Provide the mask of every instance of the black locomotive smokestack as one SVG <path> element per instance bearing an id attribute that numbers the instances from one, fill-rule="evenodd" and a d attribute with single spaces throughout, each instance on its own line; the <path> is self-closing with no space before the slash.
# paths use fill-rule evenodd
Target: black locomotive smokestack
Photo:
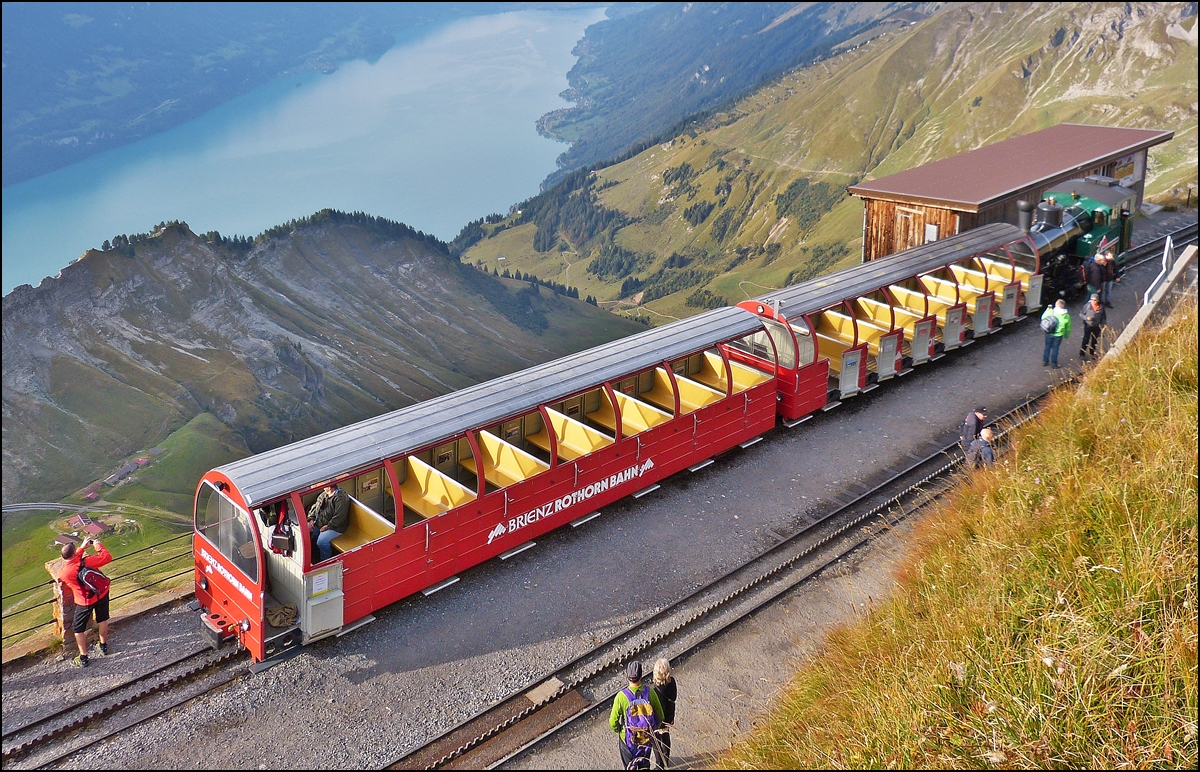
<path id="1" fill-rule="evenodd" d="M 1037 219 L 1039 223 L 1043 223 L 1045 228 L 1057 228 L 1061 226 L 1063 209 L 1052 196 L 1038 204 L 1037 209 L 1038 216 Z"/>
<path id="2" fill-rule="evenodd" d="M 1018 224 L 1021 229 L 1026 232 L 1030 231 L 1032 224 L 1032 218 L 1035 207 L 1031 202 L 1024 200 L 1018 200 L 1016 204 L 1018 211 Z"/>

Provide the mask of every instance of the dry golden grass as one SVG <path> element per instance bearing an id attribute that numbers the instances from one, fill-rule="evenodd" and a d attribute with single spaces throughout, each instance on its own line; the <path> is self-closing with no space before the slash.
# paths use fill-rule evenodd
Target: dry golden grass
<path id="1" fill-rule="evenodd" d="M 773 716 L 718 762 L 736 768 L 904 767 L 983 767 L 1196 768 L 1197 752 L 1197 321 L 1193 298 L 1165 329 L 1143 337 L 1114 362 L 1102 362 L 1079 393 L 1058 393 L 1037 421 L 1015 433 L 1013 446 L 992 470 L 975 473 L 919 531 L 915 553 L 894 597 L 861 622 L 834 632 L 824 652 L 798 673 Z"/>

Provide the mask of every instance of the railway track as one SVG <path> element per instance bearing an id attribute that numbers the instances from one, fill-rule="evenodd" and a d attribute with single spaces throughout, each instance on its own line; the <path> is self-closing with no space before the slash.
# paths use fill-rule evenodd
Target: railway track
<path id="1" fill-rule="evenodd" d="M 956 441 L 912 463 L 854 500 L 831 511 L 795 535 L 781 537 L 778 544 L 683 599 L 596 646 L 535 685 L 515 693 L 389 765 L 388 769 L 490 768 L 509 761 L 596 708 L 606 708 L 617 691 L 624 686 L 623 664 L 635 658 L 651 661 L 661 656 L 672 660 L 686 654 L 934 501 L 953 485 L 953 472 L 962 462 Z M 997 419 L 1014 427 L 1032 417 L 1047 391 Z"/>
<path id="2" fill-rule="evenodd" d="M 3 761 L 6 769 L 19 762 L 22 767 L 40 767 L 52 764 L 84 748 L 104 740 L 224 685 L 243 675 L 247 669 L 235 660 L 244 659 L 245 653 L 235 648 L 218 652 L 206 646 L 187 653 L 150 671 L 130 678 L 105 691 L 82 698 L 3 733 Z"/>

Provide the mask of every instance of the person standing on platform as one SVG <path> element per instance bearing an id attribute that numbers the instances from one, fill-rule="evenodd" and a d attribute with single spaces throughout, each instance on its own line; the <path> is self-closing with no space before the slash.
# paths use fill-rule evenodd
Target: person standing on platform
<path id="1" fill-rule="evenodd" d="M 1083 360 L 1094 358 L 1096 346 L 1101 330 L 1106 324 L 1106 310 L 1101 302 L 1099 294 L 1092 294 L 1089 301 L 1085 305 L 1080 314 L 1084 327 L 1084 333 L 1079 356 Z"/>
<path id="2" fill-rule="evenodd" d="M 655 662 L 653 673 L 653 690 L 658 697 L 663 711 L 663 717 L 662 726 L 656 734 L 659 767 L 665 769 L 669 767 L 671 750 L 671 738 L 670 731 L 675 721 L 677 693 L 677 686 L 669 661 L 663 657 Z"/>
<path id="3" fill-rule="evenodd" d="M 979 435 L 989 410 L 983 406 L 977 407 L 965 417 L 960 440 L 961 447 L 965 452 L 969 449 L 971 445 Z"/>
<path id="4" fill-rule="evenodd" d="M 620 751 L 624 770 L 649 769 L 654 732 L 660 727 L 663 715 L 661 704 L 655 691 L 642 683 L 642 666 L 638 660 L 627 664 L 625 675 L 629 685 L 616 694 L 610 716 L 610 728 L 621 738 Z"/>
<path id="5" fill-rule="evenodd" d="M 1041 317 L 1040 325 L 1045 334 L 1045 343 L 1043 355 L 1043 366 L 1058 368 L 1058 354 L 1062 341 L 1070 336 L 1072 327 L 1071 318 L 1064 300 L 1060 299 L 1055 302 L 1054 307 L 1048 307 Z"/>
<path id="6" fill-rule="evenodd" d="M 1087 287 L 1086 291 L 1089 295 L 1100 292 L 1103 286 L 1105 280 L 1106 272 L 1104 265 L 1100 262 L 1101 257 L 1098 255 L 1090 258 L 1083 264 L 1083 272 Z"/>
<path id="7" fill-rule="evenodd" d="M 101 543 L 87 538 L 77 548 L 72 542 L 63 546 L 61 552 L 64 563 L 58 574 L 59 581 L 71 591 L 75 607 L 72 628 L 77 645 L 78 655 L 72 662 L 72 666 L 84 668 L 89 666 L 87 635 L 88 625 L 94 613 L 99 635 L 99 656 L 108 656 L 109 580 L 97 570 L 112 561 L 113 557 Z M 91 556 L 84 554 L 89 546 L 94 546 L 95 554 Z"/>

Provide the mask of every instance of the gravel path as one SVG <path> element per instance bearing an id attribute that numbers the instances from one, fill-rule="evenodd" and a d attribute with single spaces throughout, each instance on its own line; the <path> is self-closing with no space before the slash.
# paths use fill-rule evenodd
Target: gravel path
<path id="1" fill-rule="evenodd" d="M 280 666 L 246 679 L 70 759 L 70 768 L 350 768 L 379 766 L 499 698 L 558 667 L 616 629 L 644 617 L 776 542 L 771 530 L 786 535 L 805 526 L 809 514 L 856 495 L 874 480 L 956 434 L 964 413 L 980 402 L 997 414 L 1041 390 L 1059 374 L 1041 368 L 1041 335 L 1034 321 L 1026 321 L 793 429 L 774 430 L 759 444 L 729 453 L 703 471 L 667 480 L 660 491 L 638 500 L 622 500 L 584 527 L 563 529 L 539 539 L 538 546 L 507 562 L 493 561 L 463 573 L 461 582 L 428 598 L 419 595 L 376 613 L 377 621 L 342 638 L 321 641 Z M 693 756 L 721 749 L 772 696 L 791 668 L 790 660 L 814 647 L 826 629 L 866 600 L 888 591 L 891 563 L 902 552 L 903 538 L 876 554 L 861 550 L 854 573 L 830 576 L 792 593 L 771 611 L 725 636 L 727 655 L 717 644 L 679 665 L 685 715 L 711 717 L 681 730 L 679 755 Z M 115 655 L 82 672 L 53 661 L 26 663 L 4 669 L 4 722 L 72 695 L 197 640 L 195 615 L 177 610 L 143 617 L 113 631 Z M 575 741 L 579 753 L 542 758 L 550 766 L 574 768 L 617 764 L 616 749 L 608 738 L 593 748 Z M 738 636 L 757 627 L 771 628 L 777 640 L 799 640 L 740 662 Z M 1136 309 L 1135 290 L 1146 285 L 1154 271 L 1144 267 L 1120 285 L 1111 322 L 1122 325 Z M 730 687 L 749 694 L 732 721 L 716 707 L 721 700 L 732 705 Z M 1068 368 L 1077 368 L 1078 330 L 1060 354 Z M 720 698 L 701 709 L 701 683 Z M 1195 211 L 1173 216 L 1195 222 Z"/>

